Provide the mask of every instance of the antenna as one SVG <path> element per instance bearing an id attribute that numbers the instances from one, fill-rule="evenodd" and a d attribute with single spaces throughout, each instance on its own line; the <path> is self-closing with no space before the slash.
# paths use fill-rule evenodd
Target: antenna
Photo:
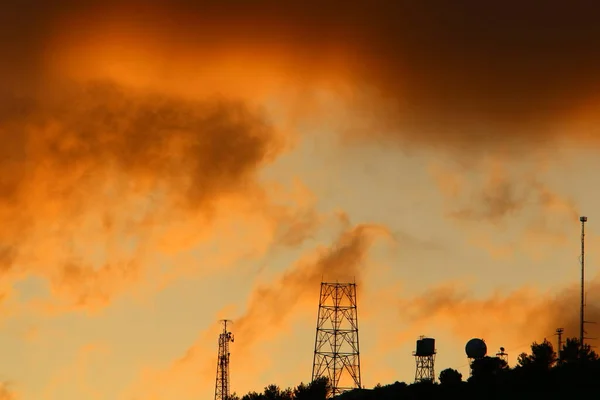
<path id="1" fill-rule="evenodd" d="M 557 328 L 556 331 L 555 335 L 558 336 L 558 348 L 557 352 L 558 358 L 558 362 L 561 363 L 562 359 L 562 335 L 564 331 L 564 329 L 562 328 Z"/>
<path id="2" fill-rule="evenodd" d="M 223 330 L 219 337 L 219 345 L 217 367 L 217 373 L 215 391 L 215 400 L 229 400 L 230 396 L 229 391 L 230 380 L 229 377 L 229 358 L 230 360 L 229 344 L 234 342 L 233 334 L 227 330 L 227 323 L 233 321 L 224 319 L 220 321 L 223 325 Z"/>
<path id="3" fill-rule="evenodd" d="M 581 228 L 581 291 L 580 314 L 580 338 L 579 342 L 582 350 L 584 347 L 585 333 L 584 328 L 584 324 L 586 323 L 584 315 L 585 303 L 585 224 L 587 221 L 587 216 L 580 216 Z"/>
<path id="4" fill-rule="evenodd" d="M 500 347 L 500 351 L 496 353 L 496 357 L 506 362 L 507 366 L 508 364 L 508 352 L 507 354 L 504 347 Z"/>

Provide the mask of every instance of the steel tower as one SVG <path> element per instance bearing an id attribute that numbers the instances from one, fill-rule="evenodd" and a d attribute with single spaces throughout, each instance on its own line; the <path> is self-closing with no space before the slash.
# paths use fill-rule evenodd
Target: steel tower
<path id="1" fill-rule="evenodd" d="M 320 298 L 316 332 L 312 377 L 313 381 L 320 377 L 327 377 L 331 386 L 330 398 L 345 391 L 361 387 L 360 360 L 356 292 L 356 283 L 321 283 Z"/>
<path id="2" fill-rule="evenodd" d="M 229 375 L 229 359 L 230 361 L 229 343 L 234 341 L 233 334 L 227 330 L 227 323 L 232 321 L 226 320 L 222 320 L 223 326 L 223 331 L 219 336 L 219 345 L 217 365 L 217 370 L 215 392 L 215 400 L 228 400 L 230 396 L 229 389 L 230 382 Z"/>

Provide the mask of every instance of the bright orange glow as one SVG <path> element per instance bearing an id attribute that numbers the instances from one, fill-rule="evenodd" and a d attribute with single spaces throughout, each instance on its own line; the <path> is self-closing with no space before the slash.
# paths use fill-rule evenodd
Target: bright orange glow
<path id="1" fill-rule="evenodd" d="M 589 319 L 595 320 L 599 271 L 594 253 L 600 245 L 593 212 L 600 202 L 598 186 L 598 71 L 579 35 L 599 29 L 593 13 L 583 13 L 577 29 L 562 29 L 561 40 L 537 36 L 566 26 L 561 13 L 524 7 L 519 13 L 475 8 L 458 13 L 441 5 L 432 10 L 418 2 L 333 3 L 293 2 L 211 3 L 192 1 L 94 1 L 57 3 L 46 2 L 31 10 L 14 1 L 0 15 L 0 45 L 0 163 L 0 320 L 5 328 L 5 363 L 0 375 L 16 385 L 0 384 L 0 398 L 18 393 L 21 399 L 192 399 L 213 395 L 218 318 L 233 318 L 232 387 L 239 395 L 275 383 L 286 387 L 309 379 L 318 286 L 322 279 L 358 281 L 365 386 L 413 378 L 414 361 L 410 356 L 415 338 L 422 334 L 435 336 L 440 344 L 439 367 L 458 367 L 465 361 L 461 348 L 470 336 L 484 336 L 494 346 L 506 346 L 512 353 L 562 326 L 570 336 L 576 327 L 579 236 L 578 215 L 590 215 Z"/>

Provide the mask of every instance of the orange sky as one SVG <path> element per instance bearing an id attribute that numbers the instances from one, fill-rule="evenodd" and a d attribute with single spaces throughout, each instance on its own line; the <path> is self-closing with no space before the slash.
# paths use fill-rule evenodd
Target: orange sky
<path id="1" fill-rule="evenodd" d="M 600 243 L 593 209 L 600 199 L 597 183 L 599 52 L 592 44 L 600 35 L 592 2 L 524 4 L 509 1 L 495 7 L 470 0 L 450 7 L 445 1 L 430 7 L 410 2 L 334 2 L 324 6 L 311 2 L 216 5 L 208 2 L 55 2 L 31 7 L 17 1 L 5 4 L 0 15 L 0 140 L 0 294 L 0 344 L 7 361 L 0 371 L 0 398 L 39 399 L 189 399 L 213 396 L 218 318 L 233 318 L 232 389 L 241 394 L 270 384 L 293 385 L 309 379 L 320 278 L 358 281 L 364 385 L 412 379 L 414 340 L 423 333 L 438 339 L 438 371 L 450 366 L 464 370 L 463 346 L 470 337 L 485 337 L 492 351 L 505 346 L 513 359 L 532 341 L 549 337 L 559 325 L 576 336 L 579 214 L 589 215 L 588 309 L 592 320 L 597 314 L 595 249 Z"/>

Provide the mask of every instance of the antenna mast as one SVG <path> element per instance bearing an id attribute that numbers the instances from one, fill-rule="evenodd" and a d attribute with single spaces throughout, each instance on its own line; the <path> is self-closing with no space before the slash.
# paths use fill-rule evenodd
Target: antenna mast
<path id="1" fill-rule="evenodd" d="M 558 336 L 558 349 L 557 353 L 558 357 L 558 362 L 561 363 L 562 361 L 562 335 L 564 331 L 564 329 L 562 328 L 557 328 L 556 331 L 555 335 Z"/>
<path id="2" fill-rule="evenodd" d="M 506 351 L 504 347 L 500 347 L 500 351 L 496 353 L 496 357 L 506 362 L 506 363 L 508 367 L 508 353 L 506 353 Z"/>
<path id="3" fill-rule="evenodd" d="M 584 326 L 585 322 L 584 315 L 585 299 L 584 290 L 585 268 L 585 222 L 587 222 L 587 217 L 581 215 L 580 219 L 581 223 L 581 291 L 580 314 L 580 343 L 581 349 L 583 349 L 584 343 Z"/>
<path id="4" fill-rule="evenodd" d="M 230 396 L 229 389 L 230 380 L 229 379 L 229 358 L 230 360 L 229 344 L 234 342 L 233 334 L 227 330 L 227 323 L 232 321 L 224 319 L 220 321 L 223 323 L 223 330 L 219 337 L 219 345 L 217 367 L 217 371 L 215 391 L 215 400 L 229 400 Z"/>

